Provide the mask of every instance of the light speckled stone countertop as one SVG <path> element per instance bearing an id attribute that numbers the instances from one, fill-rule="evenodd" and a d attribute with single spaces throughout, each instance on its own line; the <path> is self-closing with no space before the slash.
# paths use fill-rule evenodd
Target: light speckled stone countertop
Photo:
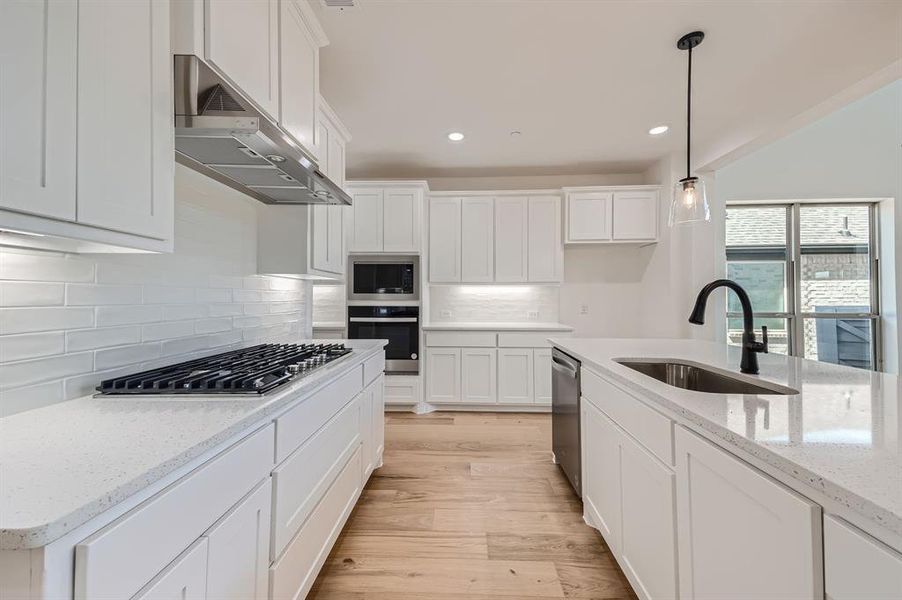
<path id="1" fill-rule="evenodd" d="M 0 549 L 31 548 L 44 546 L 243 431 L 265 423 L 272 416 L 383 350 L 386 340 L 346 340 L 354 352 L 264 396 L 245 397 L 197 396 L 191 398 L 156 396 L 134 397 L 86 397 L 0 418 Z"/>
<path id="2" fill-rule="evenodd" d="M 560 332 L 567 331 L 572 331 L 573 327 L 559 323 L 539 322 L 434 322 L 426 324 L 422 327 L 424 331 L 532 331 L 556 331 Z"/>
<path id="3" fill-rule="evenodd" d="M 740 348 L 700 341 L 649 339 L 594 339 L 564 338 L 552 340 L 553 345 L 581 360 L 584 366 L 607 377 L 651 402 L 666 414 L 670 414 L 728 450 L 737 448 L 790 477 L 803 489 L 812 488 L 893 535 L 902 535 L 902 380 L 897 376 L 772 354 L 759 354 L 761 375 L 744 377 L 759 378 L 799 390 L 798 395 L 737 395 L 701 393 L 675 388 L 614 362 L 624 358 L 667 358 L 700 363 L 738 374 Z"/>

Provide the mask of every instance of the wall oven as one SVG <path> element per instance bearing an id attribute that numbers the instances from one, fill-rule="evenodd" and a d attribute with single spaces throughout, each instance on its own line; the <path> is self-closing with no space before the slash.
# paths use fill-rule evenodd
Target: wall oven
<path id="1" fill-rule="evenodd" d="M 348 275 L 348 301 L 374 301 L 388 305 L 394 302 L 419 301 L 419 260 L 418 256 L 382 255 L 377 256 L 355 255 L 350 257 L 350 267 Z"/>
<path id="2" fill-rule="evenodd" d="M 388 339 L 388 344 L 385 349 L 386 357 L 386 372 L 393 373 L 415 374 L 419 372 L 419 306 L 348 306 L 348 339 Z"/>

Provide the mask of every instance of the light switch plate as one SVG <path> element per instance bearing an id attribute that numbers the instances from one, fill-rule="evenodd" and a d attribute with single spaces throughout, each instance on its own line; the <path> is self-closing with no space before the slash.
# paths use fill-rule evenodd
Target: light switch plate
<path id="1" fill-rule="evenodd" d="M 587 315 L 589 312 L 589 306 L 586 304 L 584 304 L 580 306 L 579 314 L 583 315 Z"/>
<path id="2" fill-rule="evenodd" d="M 453 315 L 452 311 L 448 310 L 441 310 L 439 315 L 443 318 L 451 318 Z"/>
<path id="3" fill-rule="evenodd" d="M 539 312 L 537 311 L 527 311 L 527 319 L 530 320 L 537 320 L 539 316 Z"/>

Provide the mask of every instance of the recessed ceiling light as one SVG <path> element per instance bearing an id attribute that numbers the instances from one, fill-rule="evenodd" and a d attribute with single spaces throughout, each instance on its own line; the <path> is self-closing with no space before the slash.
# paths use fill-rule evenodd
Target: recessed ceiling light
<path id="1" fill-rule="evenodd" d="M 647 132 L 651 135 L 661 135 L 665 133 L 669 130 L 669 126 L 665 125 L 660 125 L 652 128 Z"/>
<path id="2" fill-rule="evenodd" d="M 462 133 L 458 132 L 452 132 L 447 135 L 449 140 L 456 142 L 461 141 L 466 137 Z"/>

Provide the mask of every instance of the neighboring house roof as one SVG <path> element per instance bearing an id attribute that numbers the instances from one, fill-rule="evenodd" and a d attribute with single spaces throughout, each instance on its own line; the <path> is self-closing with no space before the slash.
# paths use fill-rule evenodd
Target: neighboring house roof
<path id="1" fill-rule="evenodd" d="M 831 245 L 854 245 L 867 244 L 869 240 L 869 210 L 867 206 L 837 205 L 839 206 L 802 206 L 800 232 L 802 245 L 826 244 Z M 731 207 L 727 209 L 726 234 L 727 246 L 782 246 L 786 244 L 786 210 L 781 207 Z"/>

